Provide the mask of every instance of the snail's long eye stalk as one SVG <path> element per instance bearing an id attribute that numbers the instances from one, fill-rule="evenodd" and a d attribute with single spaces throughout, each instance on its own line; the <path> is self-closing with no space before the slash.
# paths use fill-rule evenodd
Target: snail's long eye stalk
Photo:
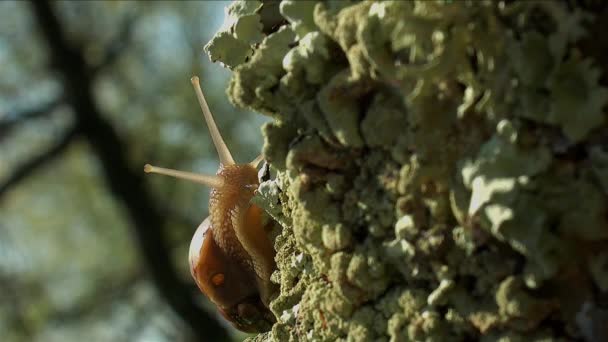
<path id="1" fill-rule="evenodd" d="M 209 186 L 216 189 L 221 187 L 223 183 L 222 179 L 220 177 L 216 176 L 200 174 L 193 173 L 164 168 L 160 167 L 156 167 L 149 164 L 144 165 L 144 172 L 149 173 L 153 173 L 165 175 L 181 179 L 189 180 L 197 183 Z"/>
<path id="2" fill-rule="evenodd" d="M 220 133 L 216 125 L 210 110 L 207 103 L 205 99 L 197 76 L 193 76 L 191 79 L 191 82 L 195 90 L 197 97 L 211 136 L 219 156 L 220 163 L 224 165 L 229 165 L 236 164 Z"/>

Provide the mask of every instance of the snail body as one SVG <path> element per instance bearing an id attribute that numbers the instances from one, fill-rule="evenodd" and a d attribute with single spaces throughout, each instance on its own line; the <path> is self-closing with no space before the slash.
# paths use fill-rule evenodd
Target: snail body
<path id="1" fill-rule="evenodd" d="M 220 166 L 216 175 L 196 174 L 146 165 L 144 172 L 163 174 L 189 180 L 212 187 L 209 204 L 209 215 L 197 229 L 190 244 L 189 259 L 191 273 L 200 290 L 214 303 L 222 315 L 238 329 L 246 332 L 267 331 L 275 320 L 268 307 L 275 285 L 270 282 L 270 276 L 275 267 L 273 246 L 267 236 L 262 217 L 262 210 L 249 202 L 259 185 L 256 167 L 261 160 L 261 156 L 247 164 L 236 164 L 232 156 L 219 132 L 200 88 L 198 77 L 190 79 L 194 87 L 212 138 L 220 159 Z"/>

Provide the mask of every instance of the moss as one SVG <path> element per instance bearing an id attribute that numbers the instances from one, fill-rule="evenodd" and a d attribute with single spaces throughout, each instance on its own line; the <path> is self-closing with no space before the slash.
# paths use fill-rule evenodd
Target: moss
<path id="1" fill-rule="evenodd" d="M 214 49 L 234 66 L 228 94 L 234 104 L 271 116 L 274 120 L 263 127 L 265 158 L 276 171 L 276 178 L 261 185 L 254 200 L 281 226 L 274 234 L 277 268 L 271 279 L 280 285 L 280 294 L 269 306 L 278 319 L 271 332 L 255 338 L 261 341 L 337 340 L 420 341 L 552 341 L 594 338 L 594 330 L 606 309 L 601 305 L 608 288 L 608 218 L 606 214 L 608 191 L 608 159 L 605 146 L 607 92 L 602 61 L 577 43 L 588 36 L 585 27 L 596 20 L 580 5 L 566 6 L 560 2 L 426 1 L 304 1 L 283 0 L 274 15 L 285 17 L 269 30 L 258 7 L 230 11 L 231 26 L 256 27 L 257 14 L 264 28 L 249 35 L 223 31 L 216 36 Z M 595 315 L 583 315 L 590 306 Z"/>

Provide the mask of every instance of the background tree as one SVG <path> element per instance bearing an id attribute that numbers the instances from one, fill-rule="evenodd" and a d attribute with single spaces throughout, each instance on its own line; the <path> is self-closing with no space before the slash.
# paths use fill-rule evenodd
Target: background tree
<path id="1" fill-rule="evenodd" d="M 206 215 L 207 190 L 160 179 L 144 179 L 142 168 L 145 161 L 213 173 L 217 162 L 188 79 L 194 74 L 200 75 L 209 101 L 232 149 L 248 158 L 258 153 L 262 141 L 256 128 L 262 119 L 233 110 L 222 94 L 227 75 L 216 67 L 210 68 L 207 57 L 202 55 L 202 43 L 211 37 L 210 31 L 220 25 L 224 2 L 30 2 L 1 2 L 0 7 L 0 59 L 3 65 L 0 86 L 0 328 L 4 341 L 57 340 L 226 340 L 229 327 L 220 320 L 190 279 L 186 255 L 191 234 Z"/>

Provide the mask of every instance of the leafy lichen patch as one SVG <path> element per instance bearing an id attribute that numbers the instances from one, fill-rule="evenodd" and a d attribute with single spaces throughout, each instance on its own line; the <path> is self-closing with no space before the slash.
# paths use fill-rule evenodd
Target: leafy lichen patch
<path id="1" fill-rule="evenodd" d="M 601 84 L 605 66 L 577 46 L 593 16 L 578 5 L 571 8 L 559 2 L 443 1 L 282 1 L 279 8 L 284 20 L 271 30 L 261 29 L 261 35 L 220 31 L 213 44 L 224 56 L 208 52 L 234 70 L 228 93 L 234 104 L 271 116 L 275 120 L 263 126 L 265 158 L 278 173 L 275 179 L 262 183 L 254 200 L 282 227 L 274 234 L 277 268 L 271 279 L 280 285 L 280 294 L 269 306 L 278 319 L 271 332 L 254 338 L 260 341 L 461 341 L 526 341 L 588 339 L 605 309 L 601 301 L 608 290 L 608 173 L 606 108 L 608 89 Z M 256 27 L 258 9 L 239 4 L 231 12 L 231 27 Z M 591 310 L 597 315 L 586 316 L 580 313 Z"/>

